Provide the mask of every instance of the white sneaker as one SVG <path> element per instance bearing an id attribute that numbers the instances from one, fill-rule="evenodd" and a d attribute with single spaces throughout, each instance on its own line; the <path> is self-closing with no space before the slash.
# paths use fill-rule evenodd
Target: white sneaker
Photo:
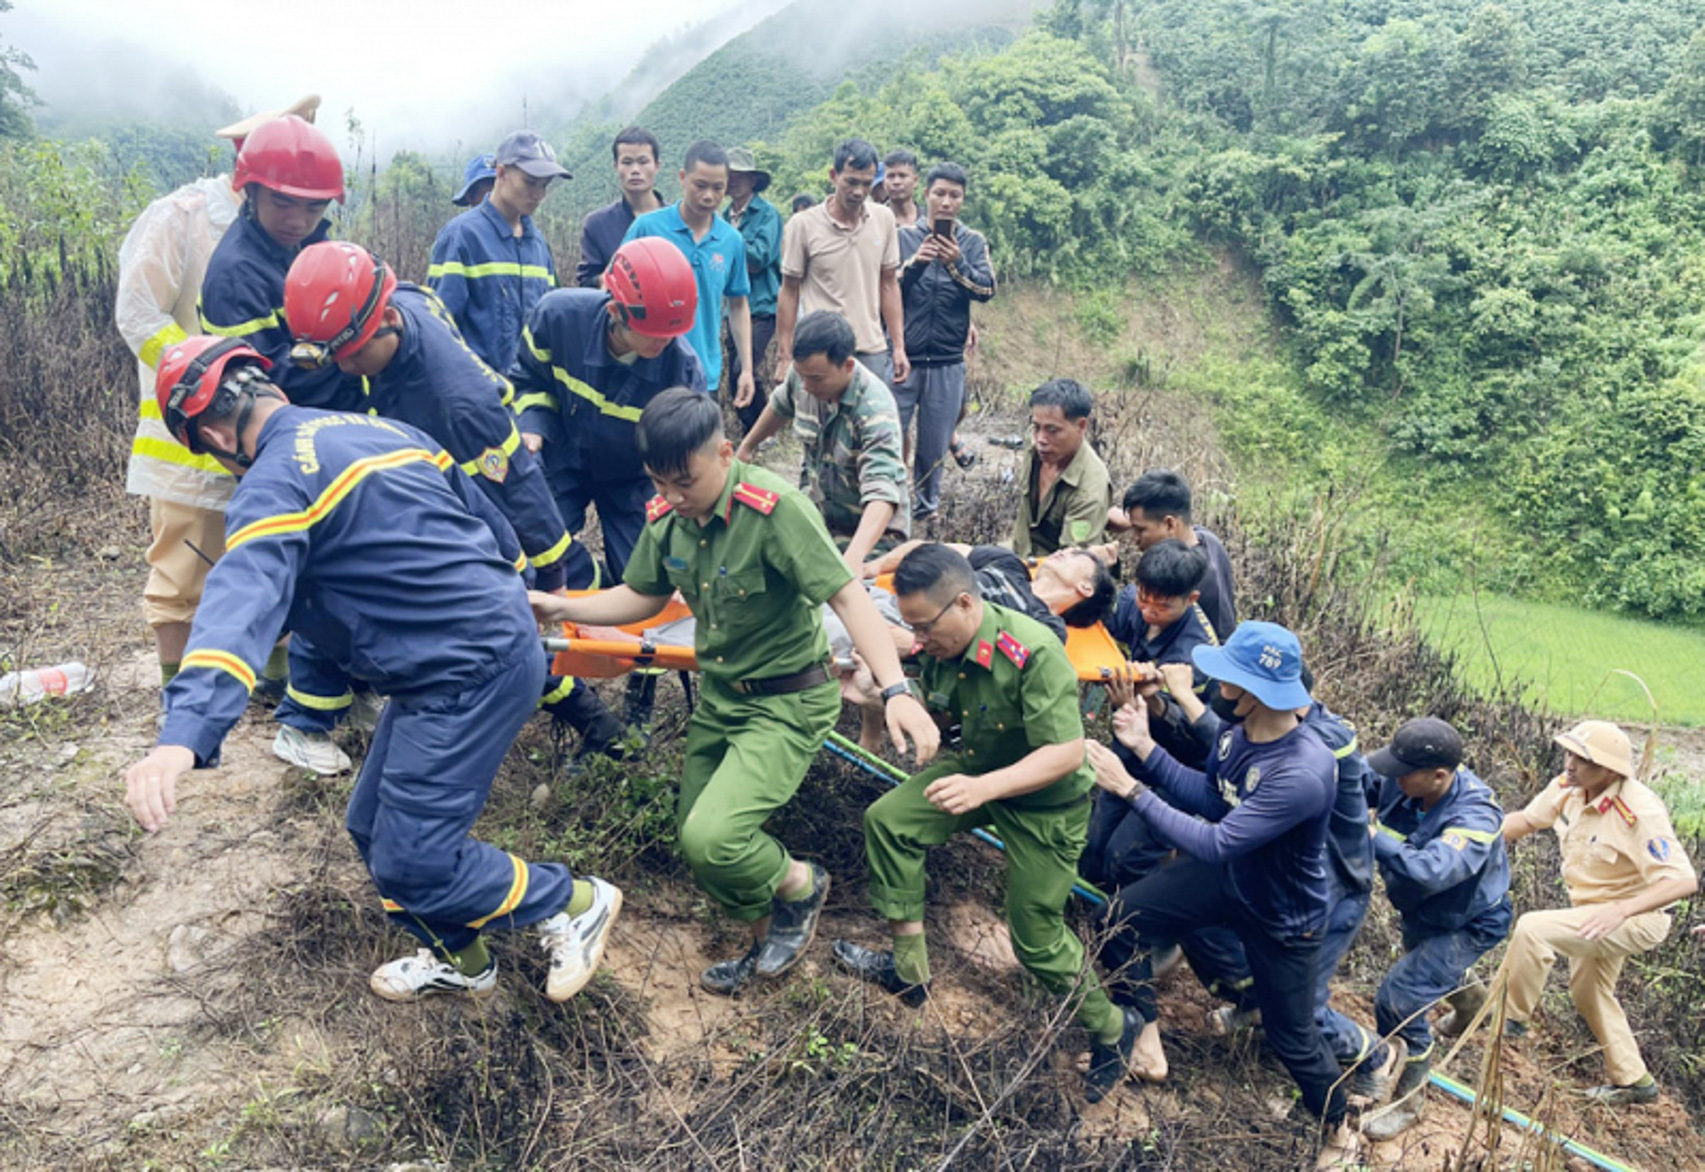
<path id="1" fill-rule="evenodd" d="M 605 950 L 611 928 L 621 909 L 623 897 L 620 889 L 605 880 L 582 876 L 594 886 L 594 905 L 578 916 L 570 917 L 565 910 L 540 924 L 541 946 L 550 954 L 551 964 L 546 991 L 548 998 L 558 1002 L 566 1001 L 584 987 L 595 973 Z"/>
<path id="2" fill-rule="evenodd" d="M 375 730 L 386 703 L 386 697 L 370 691 L 355 693 L 349 710 L 346 716 L 346 723 L 351 729 L 370 736 Z"/>
<path id="3" fill-rule="evenodd" d="M 274 755 L 291 764 L 324 776 L 348 772 L 352 767 L 351 759 L 331 739 L 329 734 L 321 732 L 307 733 L 287 725 L 282 725 L 271 747 Z"/>
<path id="4" fill-rule="evenodd" d="M 396 959 L 381 966 L 370 976 L 370 989 L 381 998 L 397 1002 L 409 1002 L 439 993 L 464 993 L 477 998 L 488 996 L 495 990 L 497 974 L 495 961 L 482 972 L 471 976 L 465 975 L 454 965 L 440 958 L 431 949 L 421 948 L 413 956 Z"/>

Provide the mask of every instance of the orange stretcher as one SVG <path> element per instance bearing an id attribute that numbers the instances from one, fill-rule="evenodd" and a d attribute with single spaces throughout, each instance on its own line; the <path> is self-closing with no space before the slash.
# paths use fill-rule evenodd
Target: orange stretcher
<path id="1" fill-rule="evenodd" d="M 660 614 L 645 621 L 616 628 L 628 637 L 623 639 L 584 637 L 574 623 L 563 623 L 563 639 L 548 641 L 547 646 L 556 652 L 552 670 L 556 674 L 592 678 L 612 678 L 642 667 L 689 671 L 698 669 L 694 649 L 687 645 L 651 642 L 645 632 L 691 615 L 683 602 L 672 599 Z M 1087 628 L 1068 628 L 1066 652 L 1081 682 L 1101 682 L 1104 670 L 1125 664 L 1125 656 L 1103 624 Z M 879 576 L 876 584 L 886 589 L 891 586 L 891 575 Z M 571 591 L 569 596 L 584 596 L 595 591 Z"/>

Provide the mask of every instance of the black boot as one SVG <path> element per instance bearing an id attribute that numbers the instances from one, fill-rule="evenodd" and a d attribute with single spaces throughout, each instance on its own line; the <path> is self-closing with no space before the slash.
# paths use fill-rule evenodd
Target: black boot
<path id="1" fill-rule="evenodd" d="M 1092 1043 L 1090 1065 L 1086 1075 L 1085 1097 L 1091 1103 L 1098 1103 L 1128 1075 L 1135 1044 L 1145 1026 L 1145 1021 L 1134 1008 L 1122 1007 L 1123 1029 L 1116 1044 L 1108 1045 L 1097 1040 Z"/>
<path id="2" fill-rule="evenodd" d="M 1364 1135 L 1376 1142 L 1384 1142 L 1394 1138 L 1418 1123 L 1424 1112 L 1427 1087 L 1430 1076 L 1430 1056 L 1422 1056 L 1405 1063 L 1389 1106 L 1368 1118 L 1362 1128 Z"/>
<path id="3" fill-rule="evenodd" d="M 759 957 L 764 947 L 764 941 L 755 941 L 746 954 L 737 959 L 717 963 L 706 969 L 701 976 L 701 984 L 708 991 L 726 996 L 733 996 L 752 980 L 757 968 Z"/>
<path id="4" fill-rule="evenodd" d="M 637 671 L 630 674 L 627 682 L 623 722 L 627 728 L 639 730 L 642 737 L 648 736 L 654 712 L 656 693 L 659 676 L 652 671 Z"/>
<path id="5" fill-rule="evenodd" d="M 913 984 L 902 980 L 897 974 L 892 951 L 875 951 L 844 940 L 836 940 L 832 949 L 835 960 L 843 967 L 862 980 L 874 984 L 899 997 L 902 1002 L 913 1008 L 919 1008 L 928 997 L 928 982 Z"/>
<path id="6" fill-rule="evenodd" d="M 544 705 L 554 719 L 575 730 L 582 739 L 575 755 L 577 759 L 596 754 L 621 759 L 619 744 L 624 731 L 621 723 L 608 708 L 596 690 L 583 680 L 577 680 L 568 696 Z M 548 677 L 546 696 L 560 683 L 561 677 Z"/>
<path id="7" fill-rule="evenodd" d="M 771 924 L 756 967 L 757 976 L 767 978 L 779 976 L 798 964 L 813 939 L 821 910 L 824 905 L 830 884 L 830 877 L 820 865 L 813 862 L 810 866 L 813 886 L 811 893 L 797 900 L 783 900 L 778 896 L 773 902 Z"/>

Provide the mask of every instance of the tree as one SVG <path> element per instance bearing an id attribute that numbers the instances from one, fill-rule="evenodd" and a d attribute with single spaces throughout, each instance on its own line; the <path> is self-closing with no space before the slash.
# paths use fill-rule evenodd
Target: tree
<path id="1" fill-rule="evenodd" d="M 40 103 L 33 90 L 24 82 L 19 70 L 35 70 L 35 65 L 29 56 L 15 47 L 0 43 L 0 139 L 28 138 L 33 132 L 33 126 L 28 109 Z M 0 15 L 12 10 L 11 0 L 0 0 Z"/>

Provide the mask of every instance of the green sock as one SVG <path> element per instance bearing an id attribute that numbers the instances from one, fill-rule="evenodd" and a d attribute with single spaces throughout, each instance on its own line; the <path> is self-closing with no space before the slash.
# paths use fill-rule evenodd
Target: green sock
<path id="1" fill-rule="evenodd" d="M 1097 999 L 1101 1003 L 1099 1008 L 1090 1002 L 1086 1002 L 1080 1011 L 1080 1020 L 1096 1037 L 1101 1044 L 1111 1046 L 1117 1044 L 1123 1033 L 1124 1017 L 1121 1009 L 1103 996 Z"/>
<path id="2" fill-rule="evenodd" d="M 572 917 L 580 915 L 589 910 L 593 905 L 595 898 L 595 888 L 591 882 L 584 880 L 574 880 L 571 898 L 566 907 L 566 913 Z"/>
<path id="3" fill-rule="evenodd" d="M 930 973 L 926 936 L 920 933 L 913 935 L 898 935 L 894 937 L 893 946 L 896 974 L 902 980 L 910 984 L 922 984 L 930 980 Z"/>
<path id="4" fill-rule="evenodd" d="M 1629 1085 L 1633 1088 L 1643 1088 L 1652 1085 L 1655 1081 L 1653 1076 L 1648 1072 L 1634 1083 Z"/>
<path id="5" fill-rule="evenodd" d="M 288 650 L 286 646 L 275 646 L 270 653 L 262 670 L 262 675 L 269 680 L 284 680 L 288 674 Z"/>
<path id="6" fill-rule="evenodd" d="M 473 943 L 459 951 L 448 953 L 447 958 L 463 975 L 472 976 L 484 972 L 493 963 L 482 936 L 476 937 Z"/>
<path id="7" fill-rule="evenodd" d="M 162 686 L 168 685 L 173 680 L 180 670 L 180 661 L 160 661 L 161 680 Z"/>

